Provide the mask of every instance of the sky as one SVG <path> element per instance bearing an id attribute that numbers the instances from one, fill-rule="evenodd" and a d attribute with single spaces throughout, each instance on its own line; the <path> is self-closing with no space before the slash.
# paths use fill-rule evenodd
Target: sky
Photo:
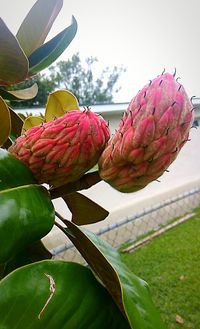
<path id="1" fill-rule="evenodd" d="M 127 72 L 122 74 L 118 82 L 118 86 L 122 86 L 120 92 L 114 96 L 114 102 L 129 102 L 142 87 L 165 69 L 168 72 L 173 73 L 176 67 L 177 75 L 190 97 L 195 96 L 200 97 L 200 0 L 194 0 L 71 0 L 65 0 L 62 9 L 55 21 L 50 33 L 48 39 L 54 36 L 70 24 L 71 16 L 74 15 L 78 23 L 78 31 L 73 41 L 58 60 L 68 60 L 74 53 L 79 52 L 82 59 L 93 56 L 97 58 L 96 71 L 100 72 L 103 68 L 123 65 Z M 2 18 L 12 32 L 16 33 L 23 19 L 36 1 L 32 0 L 0 0 Z"/>

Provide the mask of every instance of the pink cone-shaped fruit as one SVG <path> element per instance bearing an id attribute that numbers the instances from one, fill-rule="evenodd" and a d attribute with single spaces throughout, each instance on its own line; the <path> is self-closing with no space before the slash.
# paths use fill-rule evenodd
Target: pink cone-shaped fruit
<path id="1" fill-rule="evenodd" d="M 183 87 L 171 74 L 166 73 L 156 78 L 143 88 L 131 101 L 126 112 L 125 112 L 121 122 L 119 128 L 109 141 L 107 146 L 101 156 L 99 162 L 100 177 L 116 189 L 122 192 L 134 192 L 146 186 L 147 184 L 161 176 L 167 168 L 176 157 L 181 148 L 188 139 L 189 130 L 191 126 L 192 118 L 192 104 Z"/>
<path id="2" fill-rule="evenodd" d="M 60 117 L 52 121 L 31 128 L 27 130 L 26 134 L 19 137 L 16 141 L 9 149 L 11 153 L 21 160 L 28 166 L 35 176 L 39 183 L 47 183 L 56 186 L 79 179 L 85 172 L 96 164 L 109 138 L 109 130 L 106 122 L 101 116 L 87 109 L 82 112 L 78 110 L 71 111 Z"/>

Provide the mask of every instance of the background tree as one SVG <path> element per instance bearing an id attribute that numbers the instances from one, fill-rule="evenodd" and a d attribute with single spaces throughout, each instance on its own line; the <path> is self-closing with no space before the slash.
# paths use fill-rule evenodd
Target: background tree
<path id="1" fill-rule="evenodd" d="M 66 61 L 60 61 L 55 65 L 50 68 L 50 74 L 51 78 L 56 84 L 58 88 L 62 88 L 70 90 L 78 98 L 80 105 L 88 105 L 102 103 L 109 103 L 113 102 L 113 94 L 118 92 L 120 89 L 120 87 L 117 88 L 116 85 L 122 72 L 125 72 L 126 70 L 123 66 L 119 67 L 115 66 L 112 68 L 107 67 L 101 72 L 99 77 L 95 78 L 94 69 L 94 64 L 98 62 L 98 59 L 95 57 L 87 57 L 83 64 L 80 58 L 79 53 L 77 53 L 72 56 L 72 58 Z"/>
<path id="2" fill-rule="evenodd" d="M 115 66 L 111 68 L 107 67 L 102 70 L 99 75 L 95 73 L 95 64 L 99 60 L 95 57 L 87 57 L 84 62 L 82 62 L 78 52 L 72 56 L 72 58 L 66 61 L 60 61 L 48 68 L 45 73 L 37 75 L 30 80 L 20 84 L 17 88 L 22 88 L 30 86 L 36 81 L 39 90 L 37 95 L 33 100 L 12 103 L 12 106 L 27 107 L 37 106 L 41 107 L 45 106 L 47 99 L 47 95 L 51 92 L 57 89 L 66 89 L 72 92 L 77 98 L 81 106 L 82 105 L 89 105 L 103 103 L 112 103 L 114 94 L 118 92 L 121 88 L 116 86 L 121 74 L 127 70 L 122 66 L 119 67 Z"/>

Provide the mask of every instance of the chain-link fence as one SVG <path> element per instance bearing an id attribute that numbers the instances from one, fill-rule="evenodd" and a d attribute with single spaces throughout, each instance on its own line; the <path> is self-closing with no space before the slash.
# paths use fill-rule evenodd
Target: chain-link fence
<path id="1" fill-rule="evenodd" d="M 200 205 L 200 187 L 196 187 L 189 191 L 183 193 L 147 208 L 145 208 L 138 212 L 134 213 L 130 216 L 121 220 L 116 223 L 99 230 L 97 234 L 114 247 L 120 247 L 123 243 L 133 242 L 146 235 L 157 231 L 176 219 L 190 213 L 197 207 Z M 74 246 L 69 242 L 52 250 L 53 255 L 56 258 L 79 262 L 84 262 L 81 256 Z"/>

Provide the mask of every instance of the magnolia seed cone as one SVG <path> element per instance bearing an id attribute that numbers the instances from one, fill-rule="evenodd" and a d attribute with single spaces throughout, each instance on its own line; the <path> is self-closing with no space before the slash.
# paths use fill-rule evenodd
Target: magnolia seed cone
<path id="1" fill-rule="evenodd" d="M 72 182 L 79 179 L 82 175 L 96 164 L 110 136 L 108 126 L 105 120 L 99 115 L 91 111 L 88 108 L 83 111 L 76 110 L 68 112 L 64 115 L 52 121 L 28 129 L 26 133 L 18 138 L 14 144 L 9 149 L 9 151 L 28 166 L 33 173 L 39 183 L 47 183 L 54 186 L 59 186 L 65 183 Z"/>
<path id="2" fill-rule="evenodd" d="M 192 119 L 192 104 L 183 87 L 170 73 L 166 73 L 156 78 L 143 88 L 131 101 L 120 123 L 119 128 L 109 141 L 99 160 L 99 170 L 101 178 L 107 182 L 116 189 L 122 192 L 133 192 L 143 188 L 152 181 L 158 179 L 169 166 L 176 157 L 184 144 L 188 139 L 189 131 L 191 127 Z"/>

